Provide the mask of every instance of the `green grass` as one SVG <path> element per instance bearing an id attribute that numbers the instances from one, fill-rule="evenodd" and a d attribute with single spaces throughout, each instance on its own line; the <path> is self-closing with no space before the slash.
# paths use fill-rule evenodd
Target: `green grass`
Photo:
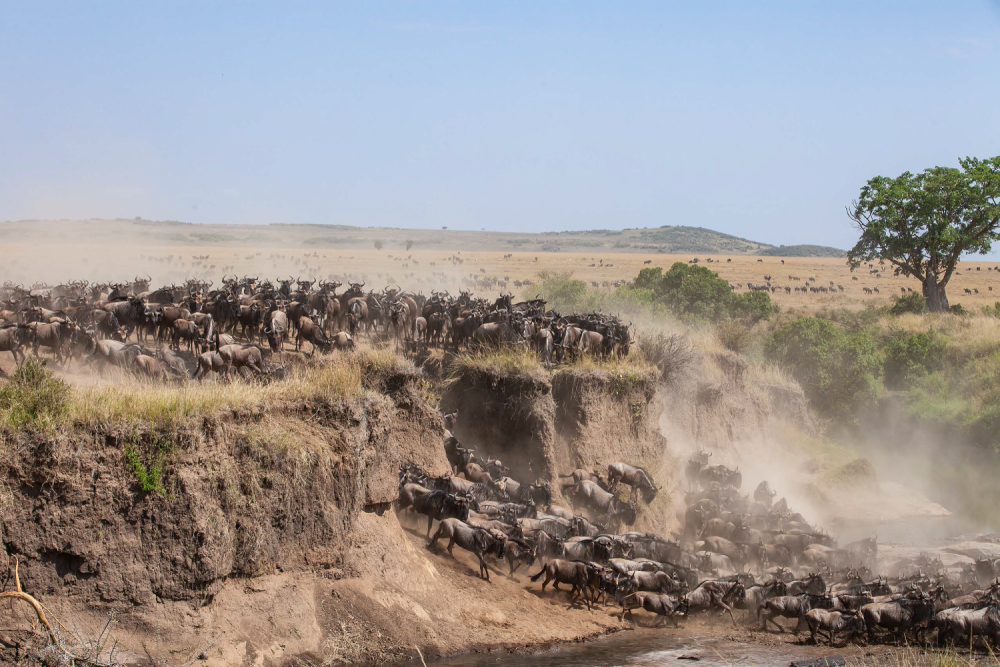
<path id="1" fill-rule="evenodd" d="M 57 378 L 37 359 L 29 357 L 0 388 L 0 426 L 9 430 L 18 430 L 24 428 L 47 430 L 64 420 L 71 411 L 71 388 L 63 381 Z"/>

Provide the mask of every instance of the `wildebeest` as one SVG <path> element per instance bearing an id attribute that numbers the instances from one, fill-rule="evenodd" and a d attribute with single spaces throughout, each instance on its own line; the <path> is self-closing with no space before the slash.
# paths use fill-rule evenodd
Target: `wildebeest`
<path id="1" fill-rule="evenodd" d="M 474 554 L 479 559 L 480 576 L 490 582 L 489 571 L 483 556 L 494 553 L 498 559 L 504 559 L 507 540 L 506 536 L 501 532 L 470 526 L 456 518 L 447 518 L 442 520 L 436 533 L 430 540 L 429 547 L 434 547 L 439 539 L 445 537 L 449 539 L 447 550 L 449 554 L 453 556 L 453 548 L 455 544 Z"/>
<path id="2" fill-rule="evenodd" d="M 744 600 L 736 607 L 747 611 L 752 617 L 756 618 L 760 609 L 765 603 L 769 599 L 786 595 L 787 591 L 785 583 L 779 580 L 774 580 L 767 583 L 746 587 Z"/>
<path id="3" fill-rule="evenodd" d="M 33 322 L 28 325 L 33 354 L 38 357 L 39 346 L 51 348 L 58 363 L 64 363 L 64 353 L 68 353 L 67 347 L 73 342 L 74 336 L 78 330 L 78 324 L 66 321 L 55 321 L 48 323 Z"/>
<path id="4" fill-rule="evenodd" d="M 623 620 L 626 613 L 632 618 L 632 609 L 641 608 L 659 616 L 656 624 L 663 623 L 667 618 L 673 623 L 674 627 L 678 627 L 676 616 L 688 614 L 689 603 L 686 598 L 674 598 L 667 594 L 644 591 L 637 591 L 621 598 L 620 603 L 622 611 L 618 619 Z"/>
<path id="5" fill-rule="evenodd" d="M 856 612 L 838 611 L 830 611 L 823 609 L 812 609 L 805 614 L 805 621 L 809 628 L 812 641 L 816 642 L 817 631 L 826 631 L 831 645 L 835 643 L 837 632 L 849 632 L 853 634 L 865 631 L 865 621 L 861 614 Z"/>
<path id="6" fill-rule="evenodd" d="M 191 378 L 196 378 L 201 382 L 208 372 L 224 373 L 226 369 L 225 363 L 221 355 L 217 352 L 212 351 L 208 351 L 199 355 L 197 359 L 197 367 L 192 374 Z"/>
<path id="7" fill-rule="evenodd" d="M 441 521 L 450 518 L 458 519 L 464 522 L 469 516 L 470 506 L 467 499 L 441 490 L 431 490 L 412 483 L 405 483 L 400 488 L 397 505 L 400 510 L 411 506 L 414 511 L 428 516 L 427 535 L 429 536 L 434 519 Z"/>
<path id="8" fill-rule="evenodd" d="M 602 489 L 595 483 L 588 480 L 581 480 L 575 484 L 563 486 L 564 495 L 568 496 L 575 507 L 582 506 L 589 509 L 597 514 L 601 523 L 612 524 L 622 520 L 628 525 L 633 525 L 637 517 L 637 510 L 634 503 L 624 503 L 612 494 Z"/>
<path id="9" fill-rule="evenodd" d="M 30 338 L 30 332 L 27 326 L 19 324 L 12 325 L 7 325 L 0 329 L 0 351 L 6 351 L 11 353 L 16 364 L 24 363 L 25 355 L 22 349 L 23 344 Z"/>
<path id="10" fill-rule="evenodd" d="M 693 486 L 698 481 L 701 471 L 707 466 L 709 458 L 712 456 L 712 452 L 700 451 L 690 457 L 685 466 L 685 475 L 689 482 Z"/>
<path id="11" fill-rule="evenodd" d="M 233 368 L 247 368 L 258 376 L 264 373 L 262 356 L 260 348 L 254 345 L 240 345 L 228 345 L 220 347 L 218 351 L 226 365 L 227 374 L 231 372 Z"/>
<path id="12" fill-rule="evenodd" d="M 554 581 L 553 587 L 558 591 L 558 584 L 563 583 L 571 585 L 570 600 L 574 600 L 577 594 L 581 594 L 586 603 L 588 611 L 592 608 L 589 593 L 589 576 L 588 565 L 582 562 L 559 559 L 555 559 L 547 562 L 538 573 L 530 577 L 531 582 L 536 582 L 544 576 L 545 578 L 542 584 L 542 592 L 550 581 Z"/>
<path id="13" fill-rule="evenodd" d="M 661 571 L 647 572 L 649 571 L 635 571 L 628 573 L 635 583 L 636 591 L 647 591 L 668 594 L 678 594 L 686 592 L 688 586 L 685 582 L 670 576 L 666 573 Z"/>
<path id="14" fill-rule="evenodd" d="M 559 474 L 559 478 L 572 478 L 574 483 L 580 482 L 582 480 L 587 480 L 595 483 L 603 490 L 608 491 L 609 489 L 608 483 L 602 478 L 600 474 L 591 472 L 582 468 L 578 468 L 568 475 Z"/>
<path id="15" fill-rule="evenodd" d="M 446 438 L 444 442 L 445 453 L 451 467 L 452 472 L 456 474 L 465 469 L 466 465 L 474 458 L 473 448 L 468 448 L 462 447 L 460 441 L 453 436 Z"/>
<path id="16" fill-rule="evenodd" d="M 312 355 L 319 348 L 321 352 L 328 352 L 330 349 L 330 342 L 324 334 L 321 326 L 316 323 L 308 316 L 301 316 L 298 321 L 296 341 L 296 351 L 300 351 L 303 341 L 308 341 L 312 346 Z"/>
<path id="17" fill-rule="evenodd" d="M 691 612 L 700 611 L 706 611 L 710 609 L 721 609 L 729 614 L 734 625 L 736 625 L 731 606 L 742 601 L 745 595 L 745 587 L 738 581 L 728 583 L 713 581 L 704 581 L 684 596 Z"/>
<path id="18" fill-rule="evenodd" d="M 772 505 L 774 496 L 776 495 L 776 492 L 772 491 L 768 482 L 765 480 L 758 485 L 754 492 L 754 500 L 761 503 L 769 509 Z"/>
<path id="19" fill-rule="evenodd" d="M 906 631 L 912 628 L 926 624 L 932 617 L 934 613 L 934 603 L 926 594 L 919 593 L 914 597 L 909 597 L 887 602 L 878 602 L 866 605 L 861 610 L 869 637 L 873 636 L 877 627 L 889 630 L 899 639 L 905 638 Z"/>
<path id="20" fill-rule="evenodd" d="M 633 501 L 641 490 L 645 503 L 649 503 L 654 499 L 659 488 L 655 483 L 651 475 L 643 468 L 616 461 L 608 466 L 608 483 L 609 491 L 614 492 L 618 484 L 623 483 L 629 485 L 632 489 L 630 496 Z"/>
<path id="21" fill-rule="evenodd" d="M 936 615 L 931 624 L 939 628 L 938 642 L 941 646 L 947 641 L 954 641 L 964 637 L 963 644 L 971 646 L 974 636 L 980 636 L 989 637 L 995 646 L 1000 640 L 1000 606 L 993 604 L 977 609 L 967 609 L 953 608 L 944 610 Z"/>
<path id="22" fill-rule="evenodd" d="M 762 629 L 766 631 L 768 622 L 773 623 L 783 634 L 786 629 L 775 621 L 775 617 L 794 618 L 799 622 L 793 630 L 797 635 L 807 613 L 813 609 L 829 609 L 833 603 L 829 595 L 816 595 L 805 593 L 800 595 L 788 595 L 776 597 L 766 600 L 763 606 L 758 608 L 757 615 L 760 619 L 763 612 L 763 622 Z"/>

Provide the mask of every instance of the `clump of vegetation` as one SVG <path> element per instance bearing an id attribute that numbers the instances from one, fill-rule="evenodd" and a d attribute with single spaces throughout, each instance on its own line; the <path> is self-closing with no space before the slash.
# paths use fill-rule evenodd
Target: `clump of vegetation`
<path id="1" fill-rule="evenodd" d="M 768 292 L 763 291 L 735 294 L 729 284 L 716 273 L 705 267 L 677 262 L 665 274 L 660 267 L 642 269 L 634 282 L 634 288 L 649 291 L 655 301 L 662 303 L 681 319 L 719 321 L 729 318 L 736 318 L 752 324 L 772 316 L 776 310 Z"/>
<path id="2" fill-rule="evenodd" d="M 23 428 L 47 429 L 61 421 L 69 412 L 70 387 L 45 367 L 43 362 L 29 356 L 5 383 L 0 386 L 0 425 L 8 429 L 15 430 Z"/>
<path id="3" fill-rule="evenodd" d="M 894 299 L 894 303 L 890 308 L 890 313 L 894 315 L 900 315 L 909 313 L 914 314 L 923 314 L 929 312 L 926 298 L 920 292 L 910 292 Z"/>
<path id="4" fill-rule="evenodd" d="M 945 354 L 946 341 L 943 336 L 933 331 L 910 334 L 898 329 L 891 329 L 884 347 L 884 382 L 889 389 L 902 389 L 911 386 L 917 379 L 942 368 L 945 361 Z"/>
<path id="5" fill-rule="evenodd" d="M 124 451 L 126 463 L 144 493 L 164 493 L 162 482 L 163 470 L 166 459 L 172 449 L 169 439 L 165 436 L 156 436 L 151 445 L 145 446 L 137 440 L 126 445 Z"/>
<path id="6" fill-rule="evenodd" d="M 686 337 L 679 334 L 666 335 L 660 332 L 651 336 L 640 336 L 637 342 L 638 349 L 644 359 L 658 370 L 662 381 L 669 386 L 689 372 L 699 357 Z"/>
<path id="7" fill-rule="evenodd" d="M 802 387 L 811 403 L 822 416 L 848 422 L 856 422 L 860 414 L 877 400 L 880 388 L 879 378 L 882 368 L 882 356 L 874 338 L 865 331 L 849 332 L 828 321 L 811 317 L 802 317 L 774 331 L 765 345 L 765 352 L 770 359 L 789 370 Z"/>

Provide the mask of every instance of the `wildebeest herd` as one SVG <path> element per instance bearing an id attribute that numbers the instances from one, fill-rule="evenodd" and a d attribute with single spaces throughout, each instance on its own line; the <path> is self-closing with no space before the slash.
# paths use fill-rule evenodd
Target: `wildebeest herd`
<path id="1" fill-rule="evenodd" d="M 10 352 L 17 364 L 25 360 L 24 348 L 50 353 L 56 363 L 66 365 L 76 358 L 101 370 L 110 365 L 140 376 L 164 380 L 205 377 L 210 372 L 262 375 L 268 371 L 270 355 L 282 355 L 287 343 L 307 354 L 352 348 L 359 333 L 383 341 L 392 340 L 409 348 L 439 346 L 454 350 L 512 345 L 529 346 L 547 363 L 571 361 L 582 356 L 626 356 L 632 344 L 630 326 L 613 316 L 595 313 L 562 315 L 547 308 L 542 298 L 516 303 L 508 293 L 490 301 L 464 291 L 457 296 L 435 291 L 429 296 L 388 286 L 377 292 L 353 281 L 339 294 L 340 282 L 280 278 L 275 281 L 253 277 L 224 276 L 220 285 L 197 280 L 152 289 L 150 277 L 136 276 L 133 281 L 91 284 L 83 280 L 52 286 L 36 284 L 29 288 L 8 282 L 0 290 L 0 352 Z"/>
<path id="2" fill-rule="evenodd" d="M 512 480 L 504 463 L 462 445 L 452 434 L 458 414 L 445 415 L 445 453 L 452 469 L 437 477 L 412 464 L 401 466 L 398 511 L 426 515 L 429 549 L 446 539 L 449 554 L 456 545 L 476 555 L 481 576 L 488 580 L 491 561 L 504 562 L 510 578 L 521 565 L 540 568 L 529 579 L 559 590 L 559 583 L 569 587 L 568 604 L 613 605 L 620 619 L 641 608 L 653 616 L 654 626 L 695 614 L 726 614 L 735 626 L 740 612 L 742 625 L 765 631 L 809 631 L 812 640 L 837 642 L 838 636 L 878 641 L 936 640 L 941 645 L 957 641 L 968 647 L 975 638 L 1000 640 L 1000 580 L 992 579 L 1000 562 L 949 567 L 925 555 L 896 563 L 889 575 L 876 575 L 879 564 L 877 538 L 866 538 L 843 546 L 789 507 L 764 480 L 750 496 L 741 492 L 742 476 L 738 468 L 710 464 L 712 453 L 700 452 L 689 458 L 684 471 L 688 486 L 679 534 L 667 537 L 647 532 L 622 532 L 637 522 L 640 505 L 649 505 L 661 489 L 648 470 L 620 462 L 609 464 L 606 475 L 580 468 L 561 476 L 560 492 L 569 505 L 555 503 L 550 482 Z M 433 521 L 441 522 L 432 536 Z"/>

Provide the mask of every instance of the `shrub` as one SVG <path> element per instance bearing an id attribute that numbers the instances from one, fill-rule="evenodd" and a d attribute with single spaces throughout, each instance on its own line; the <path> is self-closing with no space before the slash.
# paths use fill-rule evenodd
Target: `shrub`
<path id="1" fill-rule="evenodd" d="M 749 347 L 752 339 L 752 327 L 748 322 L 739 320 L 726 320 L 717 324 L 715 330 L 716 336 L 721 344 L 727 349 L 733 352 L 742 353 Z"/>
<path id="2" fill-rule="evenodd" d="M 728 282 L 719 277 L 716 273 L 705 267 L 676 262 L 662 278 L 655 290 L 660 299 L 681 318 L 717 320 L 728 315 L 733 294 Z"/>
<path id="3" fill-rule="evenodd" d="M 375 240 L 374 243 L 374 248 L 377 250 L 383 250 L 381 249 L 385 246 L 384 245 L 383 241 L 379 240 Z"/>
<path id="4" fill-rule="evenodd" d="M 697 359 L 697 354 L 684 336 L 677 334 L 667 335 L 660 333 L 651 336 L 641 336 L 637 342 L 637 346 L 644 359 L 658 369 L 661 378 L 667 385 L 672 384 L 675 380 L 684 375 Z"/>
<path id="5" fill-rule="evenodd" d="M 891 330 L 885 347 L 884 378 L 885 385 L 892 389 L 901 389 L 909 387 L 917 379 L 942 367 L 946 342 L 940 334 L 933 332 L 911 334 L 898 330 Z"/>
<path id="6" fill-rule="evenodd" d="M 928 312 L 927 299 L 920 292 L 910 292 L 894 299 L 894 303 L 890 308 L 890 313 L 894 315 L 899 315 L 908 313 L 919 314 L 923 314 Z"/>
<path id="7" fill-rule="evenodd" d="M 56 424 L 68 411 L 70 388 L 64 381 L 58 378 L 39 360 L 29 357 L 0 388 L 0 424 L 11 429 L 26 427 L 47 428 Z"/>
<path id="8" fill-rule="evenodd" d="M 951 305 L 948 312 L 955 315 L 962 316 L 966 316 L 971 314 L 968 310 L 963 307 L 959 302 L 955 304 Z"/>
<path id="9" fill-rule="evenodd" d="M 730 315 L 743 321 L 750 325 L 770 318 L 777 310 L 771 300 L 769 292 L 755 291 L 732 296 L 732 301 L 730 305 Z"/>
<path id="10" fill-rule="evenodd" d="M 874 339 L 865 331 L 850 333 L 827 321 L 804 316 L 773 332 L 766 345 L 765 351 L 769 358 L 788 369 L 803 388 L 810 401 L 822 416 L 856 422 L 859 411 L 875 402 L 879 392 L 878 376 L 882 366 L 881 355 Z"/>

